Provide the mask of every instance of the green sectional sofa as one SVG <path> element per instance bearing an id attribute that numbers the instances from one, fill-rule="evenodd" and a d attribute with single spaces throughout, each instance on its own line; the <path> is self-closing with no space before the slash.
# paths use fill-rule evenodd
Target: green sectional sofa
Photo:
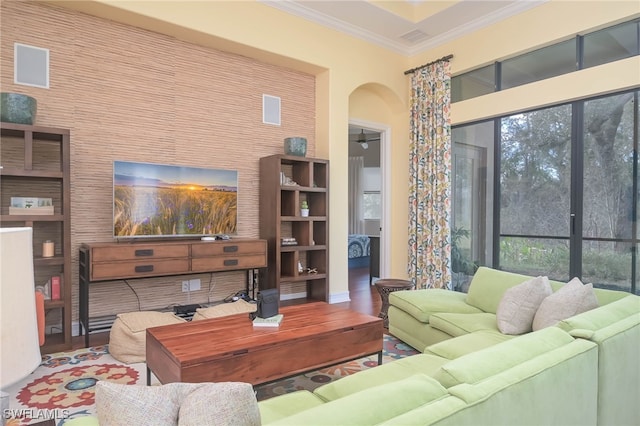
<path id="1" fill-rule="evenodd" d="M 427 354 L 419 354 L 363 371 L 317 388 L 314 392 L 299 391 L 259 402 L 262 424 L 277 425 L 541 425 L 596 425 L 597 371 L 598 354 L 596 343 L 572 337 L 558 328 L 549 328 L 450 360 Z"/>
<path id="2" fill-rule="evenodd" d="M 551 325 L 517 335 L 501 333 L 497 313 L 504 296 L 517 286 L 534 278 L 483 267 L 476 272 L 467 294 L 443 290 L 414 290 L 395 292 L 390 295 L 389 331 L 423 353 L 375 367 L 322 386 L 312 392 L 299 391 L 259 402 L 262 424 L 277 425 L 625 425 L 640 424 L 640 297 L 624 292 L 596 289 L 579 284 L 580 290 L 588 289 L 597 306 Z M 563 283 L 550 281 L 548 297 L 568 288 Z"/>
<path id="3" fill-rule="evenodd" d="M 626 426 L 640 424 L 640 297 L 628 293 L 595 289 L 579 284 L 579 290 L 587 289 L 598 306 L 528 332 L 517 335 L 501 333 L 499 324 L 504 300 L 535 278 L 480 267 L 473 279 L 468 294 L 442 290 L 412 290 L 395 292 L 390 295 L 390 332 L 423 352 L 374 367 L 321 386 L 313 391 L 302 390 L 258 402 L 245 400 L 246 406 L 258 408 L 261 425 L 436 425 L 441 426 L 518 425 L 579 425 Z M 554 301 L 572 287 L 558 282 L 544 283 L 548 299 Z M 83 418 L 75 425 L 90 424 L 96 418 Z M 213 399 L 216 395 L 202 395 L 204 400 Z M 97 394 L 97 406 L 104 404 Z M 186 424 L 179 419 L 172 424 Z"/>
<path id="4" fill-rule="evenodd" d="M 507 290 L 533 277 L 482 267 L 474 275 L 467 294 L 441 290 L 419 290 L 411 292 L 396 292 L 390 295 L 389 320 L 389 329 L 392 334 L 424 353 L 453 360 L 475 351 L 479 351 L 505 341 L 519 341 L 523 336 L 506 335 L 499 331 L 496 318 L 498 307 Z M 555 326 L 577 339 L 593 342 L 598 346 L 598 398 L 597 425 L 625 425 L 640 424 L 640 343 L 640 297 L 624 292 L 601 289 L 593 289 L 599 307 L 570 317 L 558 322 Z M 553 291 L 557 292 L 565 284 L 550 280 Z"/>

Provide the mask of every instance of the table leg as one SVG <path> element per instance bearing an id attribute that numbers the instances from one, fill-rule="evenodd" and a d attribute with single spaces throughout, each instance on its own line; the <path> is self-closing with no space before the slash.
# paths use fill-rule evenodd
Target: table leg
<path id="1" fill-rule="evenodd" d="M 382 365 L 382 361 L 383 357 L 382 359 L 383 354 L 382 350 L 378 352 L 378 365 Z"/>
<path id="2" fill-rule="evenodd" d="M 147 386 L 150 386 L 151 384 L 151 371 L 147 364 L 146 371 L 146 382 Z"/>

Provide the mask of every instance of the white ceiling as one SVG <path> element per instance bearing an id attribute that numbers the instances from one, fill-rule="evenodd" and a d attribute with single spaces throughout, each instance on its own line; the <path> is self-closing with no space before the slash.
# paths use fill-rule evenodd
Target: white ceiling
<path id="1" fill-rule="evenodd" d="M 265 4 L 344 33 L 360 38 L 366 41 L 408 56 L 418 54 L 471 32 L 490 25 L 540 5 L 549 0 L 459 0 L 449 1 L 427 0 L 397 0 L 381 1 L 359 0 L 260 0 Z"/>

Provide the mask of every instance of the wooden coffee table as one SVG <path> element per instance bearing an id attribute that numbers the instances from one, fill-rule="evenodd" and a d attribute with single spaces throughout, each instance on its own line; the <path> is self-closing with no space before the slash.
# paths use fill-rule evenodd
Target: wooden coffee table
<path id="1" fill-rule="evenodd" d="M 241 314 L 224 317 L 156 327 L 147 329 L 146 340 L 147 384 L 150 384 L 151 371 L 162 383 L 179 382 L 210 382 L 239 381 L 258 385 L 373 354 L 378 354 L 378 364 L 382 364 L 383 332 L 383 323 L 380 318 L 360 313 L 321 302 L 315 302 L 279 308 L 284 317 L 279 327 L 253 327 L 248 315 Z"/>

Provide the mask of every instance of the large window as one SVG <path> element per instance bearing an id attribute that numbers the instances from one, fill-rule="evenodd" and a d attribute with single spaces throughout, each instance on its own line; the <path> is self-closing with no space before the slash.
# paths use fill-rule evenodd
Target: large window
<path id="1" fill-rule="evenodd" d="M 461 241 L 460 248 L 472 259 L 494 267 L 530 275 L 545 275 L 565 282 L 576 275 L 598 287 L 613 288 L 640 293 L 638 247 L 640 243 L 637 217 L 640 204 L 638 165 L 639 91 L 633 91 L 515 114 L 486 122 L 455 127 L 452 132 L 454 145 L 453 167 L 454 171 L 453 193 L 454 233 L 463 228 L 469 231 Z M 495 166 L 490 160 L 493 156 L 493 145 L 497 150 Z M 486 163 L 486 174 L 480 172 Z"/>

